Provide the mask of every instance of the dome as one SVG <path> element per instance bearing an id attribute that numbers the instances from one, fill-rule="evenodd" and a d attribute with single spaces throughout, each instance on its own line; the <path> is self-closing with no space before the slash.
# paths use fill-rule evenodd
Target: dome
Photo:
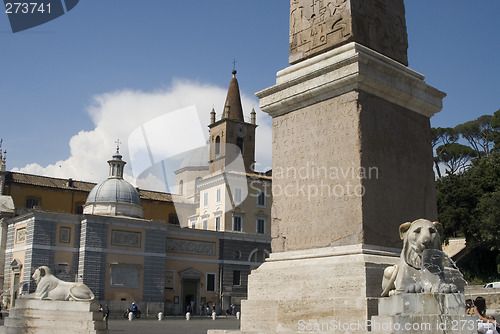
<path id="1" fill-rule="evenodd" d="M 140 196 L 136 188 L 126 181 L 122 179 L 113 178 L 109 178 L 94 187 L 88 195 L 86 203 L 109 202 L 116 202 L 133 204 L 141 206 Z"/>
<path id="2" fill-rule="evenodd" d="M 143 210 L 138 190 L 128 182 L 123 179 L 123 169 L 125 164 L 117 148 L 117 152 L 108 163 L 110 167 L 110 173 L 109 178 L 95 186 L 90 192 L 85 203 L 83 212 L 85 214 L 120 216 L 126 216 L 130 217 L 143 218 Z"/>
<path id="3" fill-rule="evenodd" d="M 188 155 L 181 163 L 179 167 L 179 169 L 185 168 L 188 167 L 208 167 L 209 163 L 209 147 L 207 146 L 202 146 L 192 151 Z"/>

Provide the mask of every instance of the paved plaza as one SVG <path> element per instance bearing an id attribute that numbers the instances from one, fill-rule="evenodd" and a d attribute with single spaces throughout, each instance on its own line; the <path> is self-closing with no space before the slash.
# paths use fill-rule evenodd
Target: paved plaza
<path id="1" fill-rule="evenodd" d="M 109 334 L 134 334 L 138 333 L 147 334 L 157 334 L 161 333 L 176 334 L 206 334 L 208 329 L 223 329 L 238 330 L 240 327 L 240 322 L 234 317 L 223 317 L 213 320 L 210 318 L 202 318 L 196 317 L 188 321 L 180 317 L 172 318 L 168 317 L 161 321 L 150 319 L 137 319 L 133 321 L 129 321 L 125 319 L 110 319 L 108 323 Z"/>

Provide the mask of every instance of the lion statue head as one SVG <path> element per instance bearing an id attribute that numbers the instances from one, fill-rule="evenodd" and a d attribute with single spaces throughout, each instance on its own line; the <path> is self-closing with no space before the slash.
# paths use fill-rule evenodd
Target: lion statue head
<path id="1" fill-rule="evenodd" d="M 418 270 L 421 270 L 421 264 L 422 252 L 427 249 L 433 249 L 442 250 L 440 235 L 443 233 L 443 226 L 438 222 L 434 222 L 424 219 L 419 219 L 412 222 L 408 222 L 401 225 L 399 229 L 400 238 L 403 240 L 403 244 L 402 257 L 408 265 Z"/>
<path id="2" fill-rule="evenodd" d="M 435 250 L 438 254 L 442 254 L 441 238 L 443 231 L 442 225 L 438 222 L 432 222 L 426 219 L 418 219 L 412 222 L 407 222 L 402 224 L 399 229 L 400 238 L 403 240 L 403 246 L 400 258 L 399 264 L 385 268 L 382 284 L 382 296 L 388 296 L 401 293 L 436 292 L 441 292 L 448 293 L 457 291 L 457 286 L 445 283 L 441 274 L 430 277 L 432 282 L 429 282 L 429 277 L 422 279 L 421 269 L 422 267 L 422 255 L 425 250 Z"/>

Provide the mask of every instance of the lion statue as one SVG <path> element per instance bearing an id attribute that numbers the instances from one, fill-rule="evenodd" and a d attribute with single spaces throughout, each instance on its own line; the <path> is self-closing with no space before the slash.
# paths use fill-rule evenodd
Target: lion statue
<path id="1" fill-rule="evenodd" d="M 34 294 L 34 298 L 39 299 L 61 300 L 66 301 L 70 300 L 75 301 L 90 301 L 94 300 L 94 295 L 90 289 L 83 283 L 71 282 L 66 282 L 59 279 L 52 274 L 50 269 L 46 266 L 40 266 L 35 271 L 32 277 L 37 286 Z"/>
<path id="2" fill-rule="evenodd" d="M 382 297 L 403 293 L 435 292 L 448 293 L 458 292 L 456 286 L 445 282 L 442 274 L 444 270 L 434 270 L 437 274 L 431 275 L 430 280 L 428 274 L 424 280 L 421 273 L 422 265 L 422 255 L 425 250 L 435 250 L 435 253 L 442 253 L 441 240 L 440 236 L 443 232 L 442 225 L 438 222 L 434 222 L 424 219 L 419 219 L 412 222 L 407 222 L 401 225 L 399 229 L 400 238 L 403 240 L 403 247 L 398 265 L 390 266 L 385 269 L 382 284 Z"/>

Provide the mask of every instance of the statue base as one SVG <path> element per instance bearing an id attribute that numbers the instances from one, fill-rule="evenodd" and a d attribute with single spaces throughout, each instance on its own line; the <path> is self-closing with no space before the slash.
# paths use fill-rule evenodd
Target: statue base
<path id="1" fill-rule="evenodd" d="M 58 301 L 20 298 L 16 300 L 16 306 L 10 309 L 9 316 L 5 318 L 4 326 L 0 327 L 0 334 L 7 334 L 33 333 L 42 334 L 67 334 L 69 330 L 73 333 L 104 334 L 108 334 L 107 322 L 103 321 L 103 314 L 98 311 L 98 306 L 97 302 Z"/>
<path id="2" fill-rule="evenodd" d="M 371 317 L 371 329 L 372 333 L 396 334 L 403 333 L 407 334 L 411 333 L 446 334 L 456 333 L 465 334 L 473 334 L 477 333 L 477 321 L 478 317 L 473 315 L 467 315 L 465 309 L 465 299 L 464 294 L 460 293 L 442 294 L 444 293 L 423 293 L 411 294 L 407 293 L 379 299 L 378 306 L 378 311 L 379 315 Z"/>

